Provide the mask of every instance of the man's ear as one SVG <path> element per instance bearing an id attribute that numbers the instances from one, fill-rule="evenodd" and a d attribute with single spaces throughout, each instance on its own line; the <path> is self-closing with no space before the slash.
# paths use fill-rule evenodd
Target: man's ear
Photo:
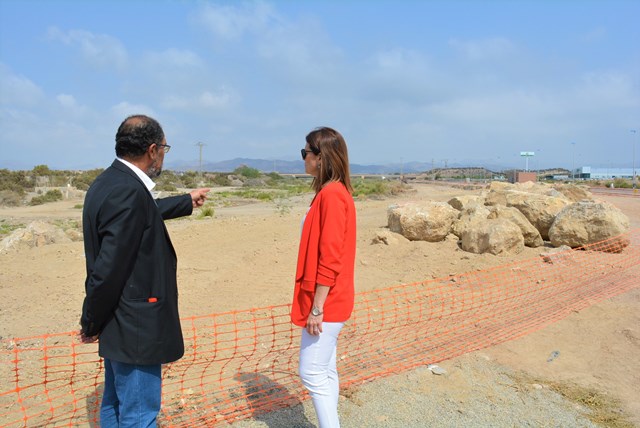
<path id="1" fill-rule="evenodd" d="M 149 156 L 151 159 L 155 159 L 157 156 L 158 150 L 157 144 L 153 143 L 154 144 L 149 145 L 146 152 Z"/>

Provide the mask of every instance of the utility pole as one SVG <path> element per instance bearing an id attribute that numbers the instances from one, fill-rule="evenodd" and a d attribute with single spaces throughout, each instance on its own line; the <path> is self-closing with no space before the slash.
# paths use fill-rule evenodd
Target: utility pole
<path id="1" fill-rule="evenodd" d="M 573 148 L 572 153 L 572 181 L 575 181 L 575 142 L 571 142 Z"/>
<path id="2" fill-rule="evenodd" d="M 633 129 L 629 131 L 633 134 L 632 141 L 633 152 L 632 163 L 632 185 L 634 193 L 637 191 L 636 188 L 636 179 L 635 158 L 635 143 L 636 131 L 637 130 Z"/>
<path id="3" fill-rule="evenodd" d="M 199 172 L 201 180 L 202 180 L 202 148 L 207 144 L 201 143 L 203 142 L 199 142 L 194 145 L 199 146 Z"/>

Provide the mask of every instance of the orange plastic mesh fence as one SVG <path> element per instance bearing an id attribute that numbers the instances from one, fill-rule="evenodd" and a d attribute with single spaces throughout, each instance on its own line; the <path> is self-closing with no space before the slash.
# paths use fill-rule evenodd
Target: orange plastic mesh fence
<path id="1" fill-rule="evenodd" d="M 640 282 L 640 229 L 628 234 L 578 250 L 560 252 L 485 270 L 382 289 L 358 294 L 353 315 L 341 333 L 338 349 L 338 368 L 343 388 L 421 365 L 437 362 L 528 334 L 575 311 L 638 286 Z M 289 304 L 182 319 L 187 353 L 182 359 L 163 368 L 163 408 L 159 417 L 162 426 L 186 427 L 207 426 L 238 420 L 297 404 L 308 397 L 297 376 L 297 366 L 300 329 L 289 323 Z M 95 345 L 79 344 L 73 332 L 2 341 L 0 358 L 0 427 L 40 426 L 79 426 L 97 423 L 104 369 Z"/>

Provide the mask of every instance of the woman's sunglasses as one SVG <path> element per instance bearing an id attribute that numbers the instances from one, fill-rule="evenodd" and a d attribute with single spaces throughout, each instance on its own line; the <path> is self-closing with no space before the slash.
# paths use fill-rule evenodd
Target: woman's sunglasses
<path id="1" fill-rule="evenodd" d="M 313 150 L 307 150 L 303 148 L 302 150 L 301 148 L 301 155 L 303 160 L 305 160 L 308 153 L 313 153 Z"/>

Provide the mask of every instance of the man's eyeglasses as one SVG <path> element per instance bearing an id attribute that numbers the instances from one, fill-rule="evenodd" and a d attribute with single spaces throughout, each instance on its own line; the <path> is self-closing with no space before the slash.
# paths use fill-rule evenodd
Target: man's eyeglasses
<path id="1" fill-rule="evenodd" d="M 165 154 L 169 152 L 171 148 L 171 146 L 167 144 L 156 144 L 157 147 L 162 147 L 164 151 Z"/>
<path id="2" fill-rule="evenodd" d="M 314 153 L 314 151 L 312 150 L 307 150 L 303 148 L 302 150 L 301 148 L 301 155 L 303 160 L 305 160 L 308 153 Z"/>

